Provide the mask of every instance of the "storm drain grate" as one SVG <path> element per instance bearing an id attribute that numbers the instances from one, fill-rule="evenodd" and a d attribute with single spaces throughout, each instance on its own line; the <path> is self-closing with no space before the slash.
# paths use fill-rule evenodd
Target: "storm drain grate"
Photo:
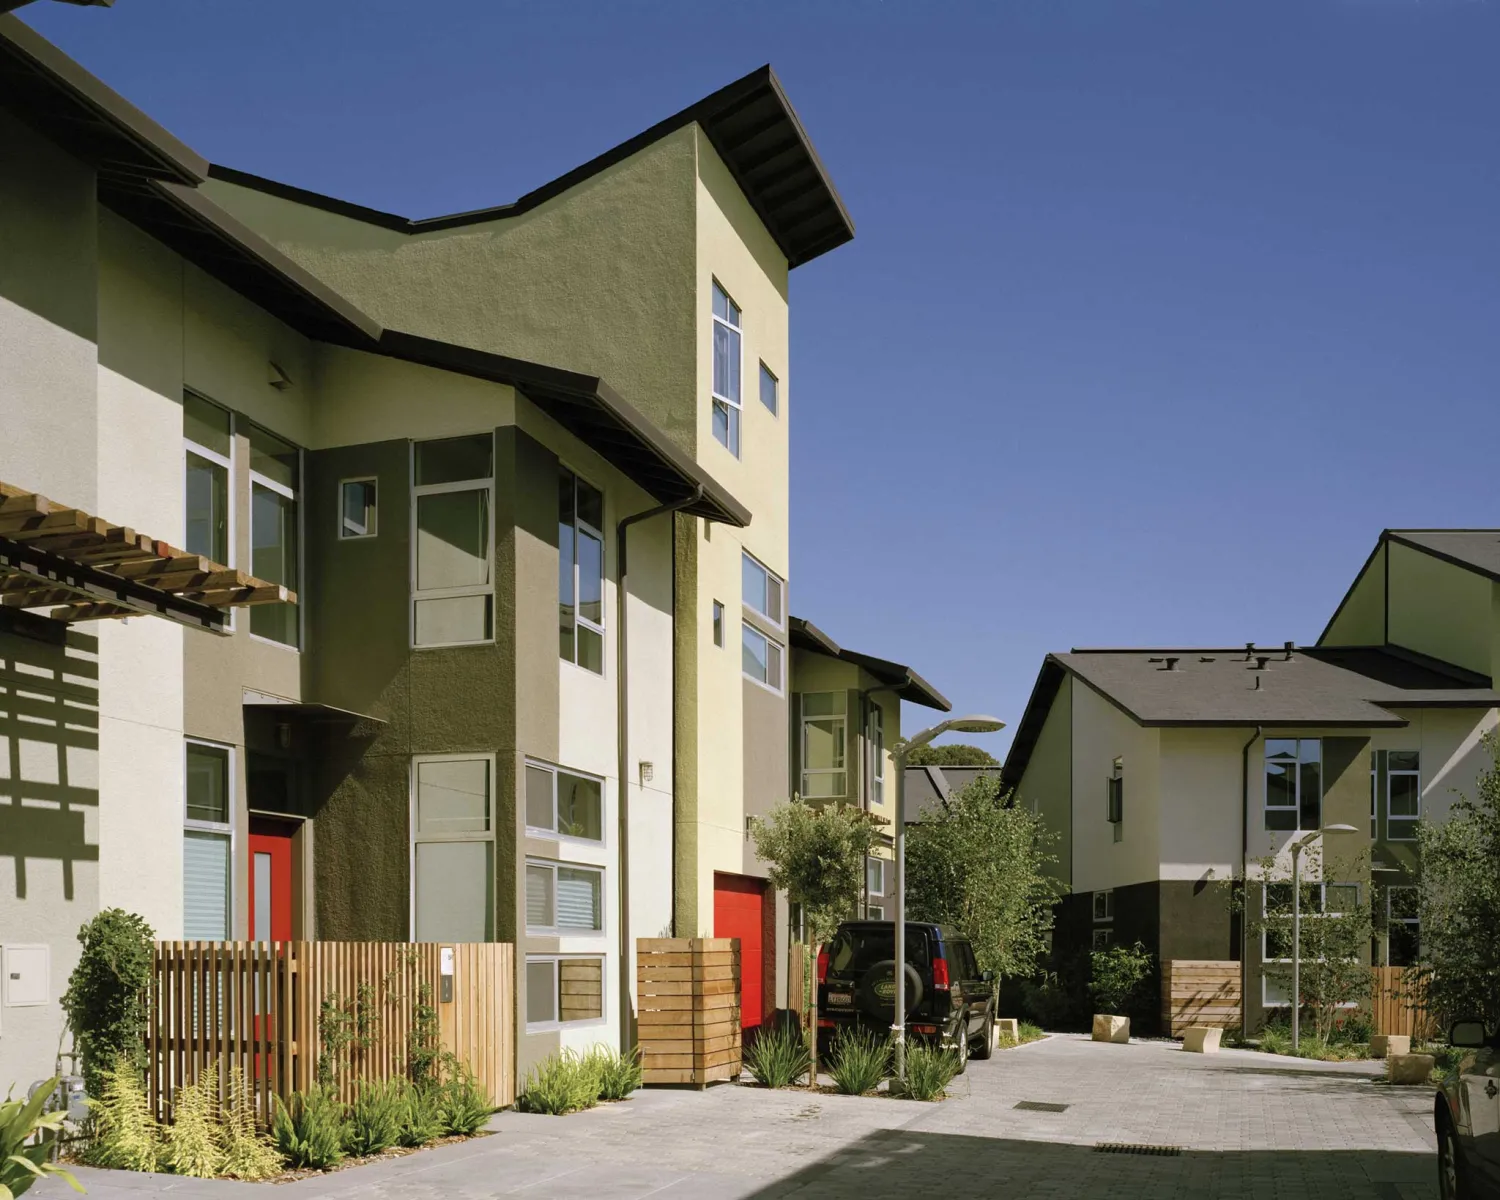
<path id="1" fill-rule="evenodd" d="M 1014 1108 L 1020 1110 L 1059 1113 L 1066 1111 L 1070 1105 L 1059 1103 L 1024 1100 L 1015 1104 Z"/>
<path id="2" fill-rule="evenodd" d="M 1123 1143 L 1097 1143 L 1094 1148 L 1096 1152 L 1153 1156 L 1179 1156 L 1182 1152 L 1182 1147 L 1178 1146 Z"/>

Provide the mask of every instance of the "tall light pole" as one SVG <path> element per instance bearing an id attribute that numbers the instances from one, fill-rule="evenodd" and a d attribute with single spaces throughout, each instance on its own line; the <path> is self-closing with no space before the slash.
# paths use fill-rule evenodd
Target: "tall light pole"
<path id="1" fill-rule="evenodd" d="M 945 721 L 921 731 L 910 738 L 898 740 L 892 747 L 895 776 L 895 839 L 894 846 L 896 877 L 895 952 L 894 959 L 894 1018 L 892 1028 L 896 1079 L 905 1080 L 906 983 L 905 793 L 904 784 L 907 756 L 913 751 L 947 732 L 990 733 L 1004 728 L 1004 722 L 989 716 L 969 716 Z"/>
<path id="2" fill-rule="evenodd" d="M 1333 832 L 1358 832 L 1354 826 L 1347 824 L 1330 824 L 1307 834 L 1291 844 L 1293 884 L 1292 979 L 1291 999 L 1292 1017 L 1292 1043 L 1294 1055 L 1300 1046 L 1300 857 L 1303 850 L 1316 838 L 1322 834 Z"/>

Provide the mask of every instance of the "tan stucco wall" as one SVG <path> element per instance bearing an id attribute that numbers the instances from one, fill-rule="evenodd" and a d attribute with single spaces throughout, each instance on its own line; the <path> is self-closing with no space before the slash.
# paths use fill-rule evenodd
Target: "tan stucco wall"
<path id="1" fill-rule="evenodd" d="M 1015 789 L 1019 802 L 1029 807 L 1042 818 L 1045 828 L 1057 837 L 1050 851 L 1057 860 L 1052 869 L 1056 877 L 1071 888 L 1073 877 L 1072 845 L 1073 841 L 1073 706 L 1074 680 L 1070 674 L 1064 678 L 1045 719 L 1025 771 Z"/>
<path id="2" fill-rule="evenodd" d="M 1225 880 L 1240 872 L 1243 748 L 1254 730 L 1169 728 L 1160 731 L 1160 878 L 1174 880 Z M 1252 809 L 1258 804 L 1262 752 L 1259 741 L 1251 747 L 1250 780 Z M 1128 813 L 1130 790 L 1127 766 L 1126 803 Z"/>
<path id="3" fill-rule="evenodd" d="M 1159 785 L 1160 731 L 1141 727 L 1092 689 L 1075 681 L 1073 692 L 1072 764 L 1073 828 L 1072 850 L 1074 891 L 1089 891 L 1120 887 L 1157 878 L 1161 810 Z M 1106 818 L 1106 787 L 1116 755 L 1123 758 L 1124 810 L 1121 842 L 1113 842 L 1113 826 Z"/>
<path id="4" fill-rule="evenodd" d="M 1377 550 L 1354 584 L 1319 643 L 1327 645 L 1383 645 L 1385 640 L 1386 594 L 1385 576 L 1387 548 L 1383 544 Z"/>
<path id="5" fill-rule="evenodd" d="M 1492 671 L 1493 583 L 1486 577 L 1401 544 L 1391 543 L 1387 549 L 1390 556 L 1389 641 L 1486 675 Z"/>

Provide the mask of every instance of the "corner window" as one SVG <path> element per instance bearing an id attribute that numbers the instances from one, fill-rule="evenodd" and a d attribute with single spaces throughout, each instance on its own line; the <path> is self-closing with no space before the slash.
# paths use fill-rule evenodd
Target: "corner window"
<path id="1" fill-rule="evenodd" d="M 412 522 L 413 526 L 413 644 L 420 647 L 477 644 L 493 640 L 493 567 L 492 492 L 493 434 L 484 434 L 415 443 L 414 449 Z"/>
<path id="2" fill-rule="evenodd" d="M 377 532 L 377 482 L 374 478 L 343 480 L 339 484 L 340 500 L 340 510 L 339 539 L 373 538 Z"/>
<path id="3" fill-rule="evenodd" d="M 1420 945 L 1419 894 L 1415 886 L 1394 886 L 1386 888 L 1387 945 L 1387 966 L 1409 966 L 1418 962 Z"/>
<path id="4" fill-rule="evenodd" d="M 741 371 L 742 351 L 741 311 L 716 281 L 713 286 L 712 421 L 714 437 L 738 458 L 741 451 Z"/>
<path id="5" fill-rule="evenodd" d="M 299 585 L 298 506 L 300 480 L 300 454 L 295 446 L 252 424 L 248 428 L 251 494 L 251 575 L 296 591 Z M 250 610 L 250 630 L 253 635 L 293 647 L 299 646 L 298 606 L 290 603 L 255 604 Z"/>
<path id="6" fill-rule="evenodd" d="M 1265 775 L 1264 822 L 1266 831 L 1314 831 L 1321 827 L 1321 739 L 1286 739 L 1268 738 L 1265 742 L 1264 769 Z"/>
<path id="7" fill-rule="evenodd" d="M 183 425 L 185 456 L 185 546 L 190 553 L 203 556 L 222 566 L 231 566 L 230 482 L 233 458 L 232 418 L 229 412 L 191 393 L 183 393 Z"/>
<path id="8" fill-rule="evenodd" d="M 596 934 L 603 932 L 603 872 L 600 868 L 529 859 L 526 865 L 526 921 L 528 934 L 559 936 Z"/>
<path id="9" fill-rule="evenodd" d="M 563 1024 L 603 1020 L 603 959 L 595 957 L 528 956 L 525 963 L 526 1023 L 528 1029 L 545 1028 Z"/>
<path id="10" fill-rule="evenodd" d="M 1107 819 L 1112 825 L 1114 842 L 1122 841 L 1123 805 L 1123 758 L 1117 755 L 1113 760 L 1111 777 L 1107 780 L 1106 795 Z"/>
<path id="11" fill-rule="evenodd" d="M 415 941 L 485 942 L 493 936 L 494 878 L 492 787 L 493 767 L 490 757 L 437 756 L 413 760 L 412 930 Z"/>
<path id="12" fill-rule="evenodd" d="M 745 676 L 778 693 L 783 690 L 782 661 L 782 646 L 745 621 L 742 627 L 742 671 Z"/>
<path id="13" fill-rule="evenodd" d="M 870 804 L 875 805 L 884 805 L 885 760 L 883 732 L 883 710 L 877 705 L 872 703 L 869 708 L 866 734 L 868 750 L 870 757 Z"/>
<path id="14" fill-rule="evenodd" d="M 779 628 L 783 625 L 783 581 L 746 552 L 742 557 L 742 603 Z"/>
<path id="15" fill-rule="evenodd" d="M 595 777 L 582 775 L 546 764 L 528 761 L 525 768 L 526 824 L 533 831 L 597 842 L 603 842 L 602 781 Z"/>
<path id="16" fill-rule="evenodd" d="M 778 413 L 778 379 L 762 361 L 760 365 L 760 399 L 765 408 L 774 415 Z"/>
<path id="17" fill-rule="evenodd" d="M 1418 751 L 1392 751 L 1385 752 L 1386 761 L 1387 839 L 1394 841 L 1416 840 L 1421 814 L 1420 756 Z"/>
<path id="18" fill-rule="evenodd" d="M 723 648 L 725 643 L 725 612 L 724 605 L 715 599 L 712 603 L 712 626 L 713 642 L 716 647 Z"/>
<path id="19" fill-rule="evenodd" d="M 183 875 L 184 918 L 183 937 L 192 940 L 229 940 L 232 936 L 232 848 L 233 844 L 232 753 L 229 747 L 191 740 L 185 744 L 185 801 Z"/>
<path id="20" fill-rule="evenodd" d="M 844 691 L 804 693 L 801 698 L 801 794 L 804 800 L 847 796 L 846 735 L 846 713 L 847 695 Z"/>
<path id="21" fill-rule="evenodd" d="M 604 543 L 602 532 L 604 521 L 602 492 L 563 469 L 559 478 L 559 575 L 560 657 L 595 673 L 603 674 L 603 620 Z"/>

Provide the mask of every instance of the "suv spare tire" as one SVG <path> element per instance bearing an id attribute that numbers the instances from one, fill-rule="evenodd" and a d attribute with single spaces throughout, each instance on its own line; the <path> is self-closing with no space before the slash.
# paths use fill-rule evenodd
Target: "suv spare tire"
<path id="1" fill-rule="evenodd" d="M 856 1003 L 859 1009 L 869 1016 L 888 1022 L 893 1018 L 895 1006 L 895 960 L 891 959 L 874 963 L 860 979 L 856 988 Z M 921 1002 L 925 994 L 922 977 L 909 961 L 905 966 L 906 988 L 906 1011 L 909 1016 Z"/>

